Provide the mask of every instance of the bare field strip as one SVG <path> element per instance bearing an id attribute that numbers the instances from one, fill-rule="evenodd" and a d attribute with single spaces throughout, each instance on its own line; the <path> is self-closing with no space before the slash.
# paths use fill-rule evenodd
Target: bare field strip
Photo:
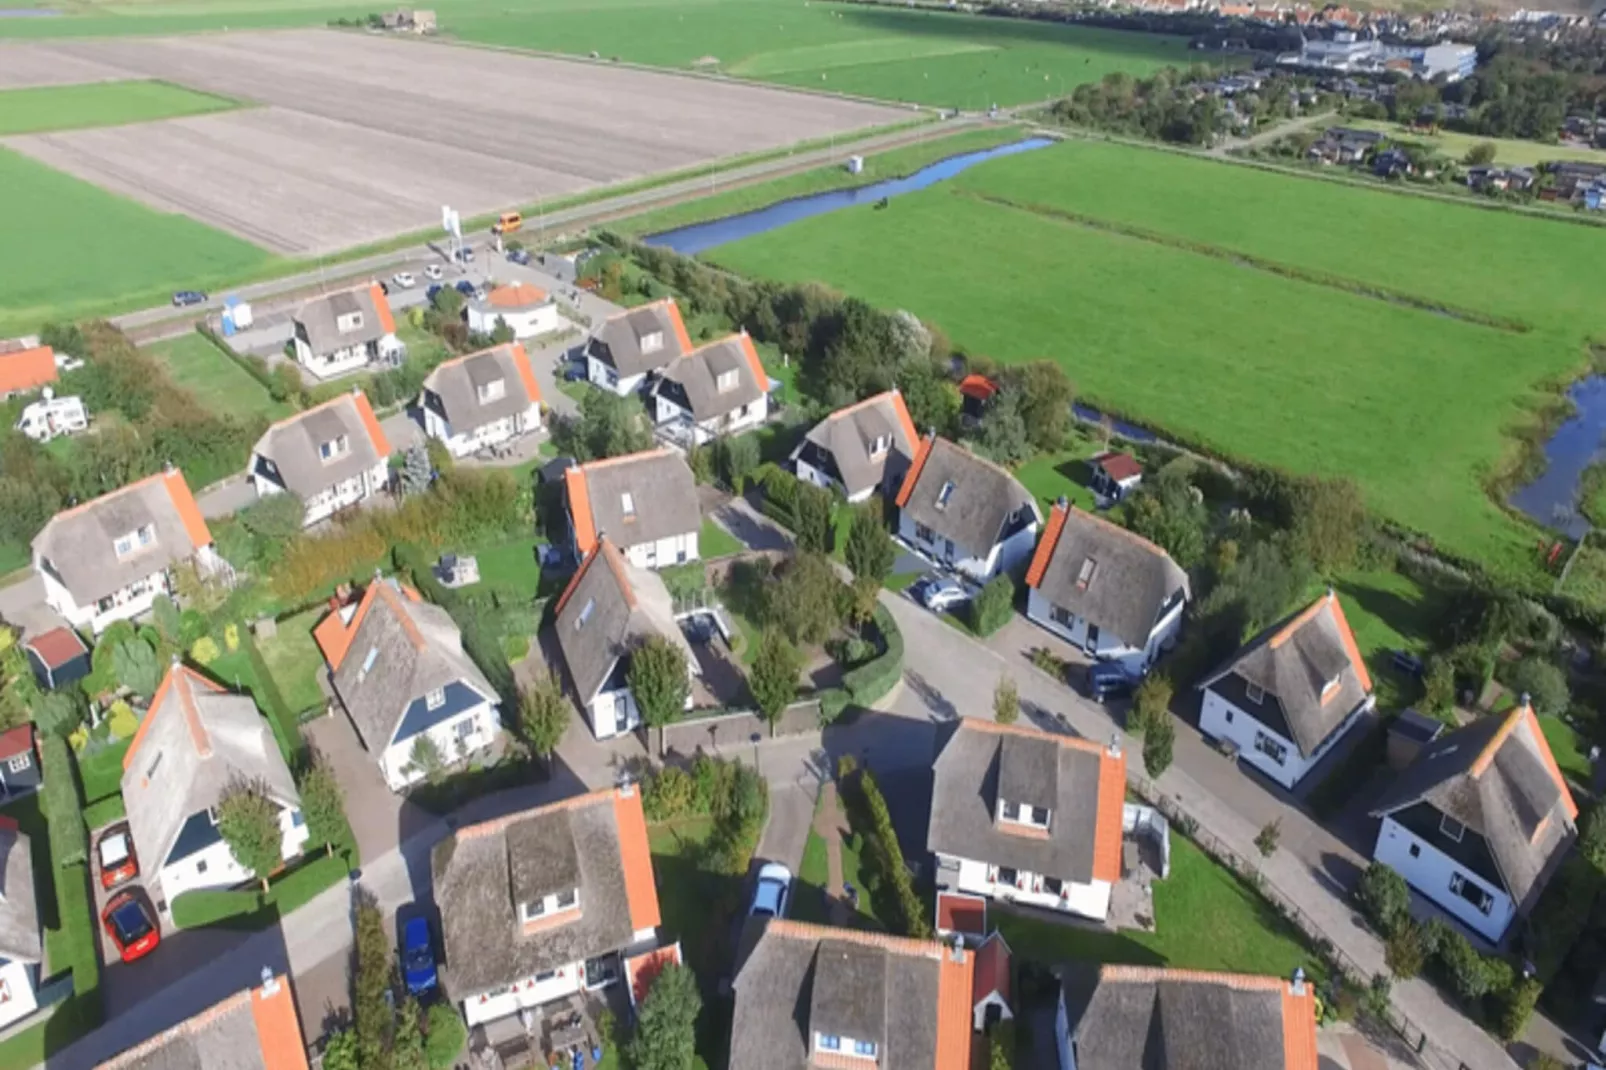
<path id="1" fill-rule="evenodd" d="M 128 77 L 122 70 L 89 59 L 60 54 L 54 50 L 26 44 L 0 44 L 0 90 L 81 84 L 122 80 Z"/>
<path id="2" fill-rule="evenodd" d="M 892 122 L 908 117 L 907 110 L 741 84 L 459 47 L 314 30 L 66 42 L 24 47 L 118 70 L 125 77 L 158 77 L 267 108 L 144 124 L 135 129 L 106 129 L 9 138 L 3 143 L 35 159 L 165 211 L 179 211 L 276 251 L 294 255 L 329 253 L 437 223 L 441 203 L 476 214 Z"/>

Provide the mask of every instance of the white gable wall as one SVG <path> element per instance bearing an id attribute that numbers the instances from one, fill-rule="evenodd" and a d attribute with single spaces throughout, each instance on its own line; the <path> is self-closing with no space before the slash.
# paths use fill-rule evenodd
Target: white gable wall
<path id="1" fill-rule="evenodd" d="M 169 910 L 174 899 L 184 892 L 200 889 L 230 888 L 255 880 L 254 876 L 236 861 L 226 842 L 220 840 L 202 850 L 170 864 L 163 865 L 157 875 L 161 896 Z M 295 859 L 304 849 L 309 833 L 299 809 L 290 807 L 280 807 L 279 822 L 282 834 L 281 853 L 287 861 Z"/>
<path id="2" fill-rule="evenodd" d="M 1060 612 L 1055 604 L 1037 588 L 1029 588 L 1026 612 L 1029 619 L 1084 650 L 1098 660 L 1118 662 L 1133 675 L 1142 675 L 1154 664 L 1167 644 L 1180 632 L 1185 601 L 1180 598 L 1144 639 L 1144 646 L 1132 646 L 1112 633 L 1101 629 L 1095 642 L 1088 644 L 1089 622 L 1086 618 Z"/>
<path id="3" fill-rule="evenodd" d="M 592 384 L 624 397 L 629 396 L 639 391 L 646 379 L 646 374 L 620 377 L 611 366 L 591 356 L 587 356 L 587 377 Z"/>
<path id="4" fill-rule="evenodd" d="M 636 567 L 644 569 L 654 569 L 693 561 L 699 558 L 699 531 L 693 531 L 684 534 L 669 536 L 662 539 L 620 547 L 627 560 Z M 614 533 L 609 533 L 611 539 Z"/>
<path id="5" fill-rule="evenodd" d="M 1517 906 L 1504 890 L 1478 876 L 1413 833 L 1390 817 L 1384 817 L 1372 858 L 1386 864 L 1401 874 L 1409 885 L 1491 943 L 1499 943 L 1515 916 Z M 1484 890 L 1494 900 L 1487 915 L 1465 898 L 1451 890 L 1451 881 L 1457 874 L 1461 880 Z"/>
<path id="6" fill-rule="evenodd" d="M 898 537 L 934 561 L 964 574 L 976 581 L 983 583 L 1002 572 L 1014 571 L 1027 561 L 1035 548 L 1038 524 L 1033 522 L 1007 539 L 983 550 L 959 546 L 937 533 L 925 539 L 906 510 L 900 510 Z"/>
<path id="7" fill-rule="evenodd" d="M 1283 787 L 1291 790 L 1355 724 L 1362 714 L 1373 706 L 1371 696 L 1352 710 L 1344 720 L 1310 756 L 1302 755 L 1297 745 L 1266 726 L 1213 689 L 1206 686 L 1203 693 L 1200 717 L 1200 730 L 1209 737 L 1228 740 L 1237 745 L 1240 758 L 1254 766 Z M 1259 746 L 1266 739 L 1282 746 L 1286 752 L 1281 763 Z"/>
<path id="8" fill-rule="evenodd" d="M 0 959 L 0 1027 L 7 1026 L 33 1013 L 38 1007 L 34 981 L 39 966 L 20 962 Z M 28 889 L 27 894 L 32 894 L 34 890 Z"/>
<path id="9" fill-rule="evenodd" d="M 117 621 L 133 619 L 149 611 L 156 595 L 168 592 L 169 584 L 166 570 L 160 570 L 117 592 L 108 599 L 109 605 L 98 603 L 80 606 L 71 593 L 42 563 L 36 555 L 33 568 L 43 581 L 46 603 L 63 617 L 75 628 L 89 627 L 97 635 Z"/>
<path id="10" fill-rule="evenodd" d="M 450 423 L 428 404 L 421 406 L 424 416 L 424 428 L 427 435 L 442 442 L 454 458 L 463 458 L 484 449 L 503 444 L 527 433 L 539 430 L 541 426 L 540 403 L 532 403 L 526 410 L 465 432 L 456 432 Z"/>
<path id="11" fill-rule="evenodd" d="M 488 334 L 496 329 L 498 320 L 504 320 L 513 331 L 516 338 L 525 339 L 539 335 L 553 333 L 561 329 L 562 323 L 556 303 L 550 302 L 530 308 L 514 311 L 482 307 L 476 302 L 470 303 L 467 309 L 468 326 L 471 331 Z"/>
<path id="12" fill-rule="evenodd" d="M 959 874 L 956 886 L 959 891 L 982 896 L 1026 904 L 1048 910 L 1101 920 L 1107 918 L 1112 888 L 1110 882 L 1095 880 L 1088 883 L 1065 882 L 1058 895 L 1042 888 L 1041 875 L 1019 870 L 1015 884 L 999 882 L 999 868 L 982 861 L 938 854 L 938 866 L 957 866 Z"/>
<path id="13" fill-rule="evenodd" d="M 480 703 L 461 712 L 447 720 L 432 726 L 425 732 L 389 744 L 380 758 L 380 769 L 392 791 L 400 791 L 426 777 L 424 770 L 410 768 L 413 749 L 421 736 L 426 735 L 433 741 L 446 765 L 457 762 L 459 753 L 472 753 L 489 746 L 496 740 L 502 729 L 498 705 L 490 699 L 483 699 Z"/>

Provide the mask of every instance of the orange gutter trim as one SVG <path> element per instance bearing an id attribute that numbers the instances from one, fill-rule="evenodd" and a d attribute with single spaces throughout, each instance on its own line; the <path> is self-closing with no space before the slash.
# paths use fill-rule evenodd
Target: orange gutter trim
<path id="1" fill-rule="evenodd" d="M 394 318 L 386 296 L 377 280 L 370 285 L 369 292 L 372 299 L 382 328 L 389 334 L 394 334 L 396 330 Z"/>
<path id="2" fill-rule="evenodd" d="M 162 473 L 163 482 L 188 536 L 197 550 L 212 544 L 213 540 L 205 520 L 181 471 L 175 468 L 170 472 Z"/>
<path id="3" fill-rule="evenodd" d="M 905 507 L 913 493 L 923 469 L 934 447 L 936 439 L 935 431 L 920 442 L 916 449 L 916 454 L 896 498 L 895 503 L 899 508 Z"/>
<path id="4" fill-rule="evenodd" d="M 1025 581 L 1028 587 L 1038 588 L 1052 559 L 1069 513 L 1068 506 L 1057 504 L 1052 509 L 1026 575 Z"/>
<path id="5" fill-rule="evenodd" d="M 122 767 L 126 773 L 132 765 L 134 757 L 150 727 L 154 722 L 177 677 L 182 677 L 191 682 L 198 681 L 209 690 L 215 693 L 224 693 L 224 687 L 181 664 L 169 667 L 162 680 L 123 758 Z"/>
<path id="6" fill-rule="evenodd" d="M 1497 753 L 1523 718 L 1524 713 L 1530 708 L 1526 706 L 1517 706 L 1510 711 L 1495 734 L 1489 739 L 1468 771 L 1473 778 L 1482 776 L 1487 770 Z"/>
<path id="7" fill-rule="evenodd" d="M 1373 690 L 1373 683 L 1336 592 L 1329 596 L 1329 603 L 1345 649 L 1364 690 L 1369 693 Z"/>
<path id="8" fill-rule="evenodd" d="M 569 509 L 575 533 L 576 547 L 582 557 L 588 557 L 597 546 L 597 534 L 589 497 L 585 466 L 573 466 L 564 472 L 565 486 L 569 503 Z"/>
<path id="9" fill-rule="evenodd" d="M 1543 733 L 1536 714 L 1530 704 L 1521 708 L 1522 718 L 1531 733 L 1545 767 L 1560 789 L 1563 808 L 1571 820 L 1576 820 L 1579 810 L 1551 749 Z M 1544 830 L 1542 825 L 1535 835 Z"/>
<path id="10" fill-rule="evenodd" d="M 260 987 L 251 991 L 251 1010 L 265 1070 L 308 1070 L 306 1047 L 303 1041 L 299 1018 L 287 977 L 280 975 L 272 980 L 278 989 L 269 996 Z"/>
<path id="11" fill-rule="evenodd" d="M 512 824 L 531 817 L 599 804 L 611 800 L 616 790 L 612 788 L 603 788 L 591 792 L 569 797 L 460 828 L 456 831 L 455 836 L 461 839 L 472 839 L 499 833 Z"/>
<path id="12" fill-rule="evenodd" d="M 1038 729 L 1019 724 L 1003 725 L 994 721 L 971 717 L 962 718 L 962 729 L 987 732 L 1002 735 L 1009 734 L 1027 738 L 1051 740 L 1062 747 L 1079 750 L 1090 753 L 1104 753 L 1105 749 L 1104 745 L 1081 737 L 1045 732 Z"/>
<path id="13" fill-rule="evenodd" d="M 526 350 L 522 343 L 514 343 L 509 348 L 510 354 L 516 370 L 527 392 L 531 404 L 542 402 L 542 394 Z"/>
<path id="14" fill-rule="evenodd" d="M 919 437 L 901 392 L 894 388 L 890 393 L 896 416 L 907 437 L 911 448 L 919 441 Z"/>
<path id="15" fill-rule="evenodd" d="M 1101 752 L 1099 772 L 1092 871 L 1093 879 L 1115 884 L 1120 878 L 1121 870 L 1123 819 L 1127 781 L 1125 752 L 1121 751 L 1113 755 L 1106 749 Z"/>
<path id="16" fill-rule="evenodd" d="M 674 297 L 664 299 L 674 333 L 680 348 L 680 355 L 684 356 L 693 350 L 693 346 L 683 320 L 682 316 Z"/>
<path id="17" fill-rule="evenodd" d="M 360 390 L 349 396 L 377 453 L 383 458 L 388 458 L 392 452 L 388 439 L 375 415 L 365 394 Z"/>
<path id="18" fill-rule="evenodd" d="M 751 337 L 744 331 L 737 335 L 739 345 L 748 361 L 749 366 L 762 393 L 767 395 L 769 377 L 762 364 Z"/>
<path id="19" fill-rule="evenodd" d="M 1328 599 L 1328 595 L 1323 595 L 1312 604 L 1303 610 L 1274 634 L 1268 642 L 1268 646 L 1273 649 L 1277 648 L 1302 627 L 1317 615 L 1326 604 Z"/>
<path id="20" fill-rule="evenodd" d="M 1280 982 L 1284 1060 L 1285 1070 L 1319 1070 L 1320 1062 L 1317 1047 L 1317 1036 L 1313 984 L 1307 979 L 1302 993 L 1295 995 L 1290 983 Z"/>
<path id="21" fill-rule="evenodd" d="M 626 895 L 633 930 L 657 929 L 662 920 L 641 797 L 640 786 L 628 791 L 613 792 L 613 802 Z"/>

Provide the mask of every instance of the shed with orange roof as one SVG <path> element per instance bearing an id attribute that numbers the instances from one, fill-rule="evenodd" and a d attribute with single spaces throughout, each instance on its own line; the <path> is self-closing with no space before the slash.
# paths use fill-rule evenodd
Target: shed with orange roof
<path id="1" fill-rule="evenodd" d="M 1330 589 L 1308 607 L 1255 637 L 1227 663 L 1197 685 L 1203 693 L 1199 725 L 1205 734 L 1231 747 L 1244 762 L 1286 789 L 1293 789 L 1342 737 L 1372 712 L 1375 702 L 1371 677 L 1336 592 Z"/>
<path id="2" fill-rule="evenodd" d="M 33 391 L 57 382 L 58 372 L 53 349 L 49 346 L 37 345 L 0 351 L 0 399 Z"/>
<path id="3" fill-rule="evenodd" d="M 491 335 L 502 323 L 512 330 L 514 338 L 520 340 L 557 333 L 565 326 L 556 302 L 547 291 L 527 282 L 496 286 L 482 297 L 468 301 L 466 309 L 468 326 L 471 331 Z"/>
<path id="4" fill-rule="evenodd" d="M 1003 899 L 1102 921 L 1107 916 L 1114 883 L 1121 878 L 1126 759 L 1117 742 L 1106 744 L 966 716 L 951 728 L 935 763 L 926 847 L 936 856 L 938 889 Z"/>

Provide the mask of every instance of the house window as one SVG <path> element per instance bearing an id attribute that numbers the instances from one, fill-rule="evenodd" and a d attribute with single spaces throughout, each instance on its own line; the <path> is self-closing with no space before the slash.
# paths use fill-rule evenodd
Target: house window
<path id="1" fill-rule="evenodd" d="M 635 513 L 632 493 L 626 492 L 621 494 L 621 510 L 625 517 L 633 517 Z"/>
<path id="2" fill-rule="evenodd" d="M 1063 627 L 1069 629 L 1074 627 L 1076 616 L 1072 613 L 1056 605 L 1051 612 L 1051 619 L 1056 623 Z"/>
<path id="3" fill-rule="evenodd" d="M 877 1046 L 874 1042 L 859 1040 L 854 1041 L 854 1051 L 855 1055 L 874 1058 L 877 1053 Z"/>
<path id="4" fill-rule="evenodd" d="M 349 450 L 349 438 L 345 435 L 341 435 L 334 439 L 320 444 L 319 450 L 321 459 L 327 461 L 345 455 Z"/>
<path id="5" fill-rule="evenodd" d="M 618 375 L 614 370 L 610 369 L 606 371 L 605 377 L 608 386 L 615 387 L 618 385 Z"/>
<path id="6" fill-rule="evenodd" d="M 996 880 L 997 883 L 1012 886 L 1016 886 L 1019 876 L 1019 871 L 1013 868 L 1003 867 L 999 867 Z"/>
<path id="7" fill-rule="evenodd" d="M 1002 801 L 1000 804 L 1001 815 L 1003 819 L 1011 821 L 1019 821 L 1020 808 L 1017 804 L 1007 801 Z"/>
<path id="8" fill-rule="evenodd" d="M 377 646 L 371 646 L 365 657 L 358 676 L 358 682 L 364 680 L 373 667 L 377 659 L 378 653 Z"/>
<path id="9" fill-rule="evenodd" d="M 879 456 L 889 451 L 891 443 L 891 437 L 888 435 L 879 435 L 874 441 L 872 449 L 872 456 Z"/>
<path id="10" fill-rule="evenodd" d="M 1463 824 L 1447 815 L 1441 815 L 1440 830 L 1446 837 L 1458 843 L 1463 839 L 1465 828 Z"/>
<path id="11" fill-rule="evenodd" d="M 820 1034 L 818 1038 L 818 1044 L 821 1049 L 832 1051 L 836 1051 L 840 1050 L 841 1044 L 841 1038 L 835 1035 Z"/>
<path id="12" fill-rule="evenodd" d="M 938 510 L 945 510 L 948 505 L 954 491 L 956 485 L 951 481 L 947 481 L 943 485 L 938 494 L 936 499 L 935 506 Z"/>
<path id="13" fill-rule="evenodd" d="M 145 776 L 147 780 L 154 777 L 162 761 L 163 753 L 159 751 L 148 767 Z"/>
<path id="14" fill-rule="evenodd" d="M 1230 724 L 1233 722 L 1234 716 L 1233 712 L 1229 709 L 1225 711 L 1225 719 L 1226 723 Z"/>
<path id="15" fill-rule="evenodd" d="M 361 312 L 350 312 L 337 317 L 336 324 L 338 332 L 345 333 L 361 329 L 363 322 L 363 316 Z"/>
<path id="16" fill-rule="evenodd" d="M 540 918 L 546 914 L 546 904 L 544 899 L 526 902 L 521 904 L 521 916 L 523 921 L 528 921 Z"/>
<path id="17" fill-rule="evenodd" d="M 1247 699 L 1257 705 L 1263 702 L 1264 698 L 1264 691 L 1260 686 L 1247 682 L 1245 690 Z"/>
<path id="18" fill-rule="evenodd" d="M 639 336 L 638 340 L 640 349 L 643 354 L 648 354 L 660 351 L 664 345 L 664 336 L 662 331 L 653 331 Z"/>
<path id="19" fill-rule="evenodd" d="M 445 700 L 444 689 L 436 689 L 429 692 L 426 696 L 426 708 L 429 710 L 434 710 L 439 708 L 444 705 Z"/>
<path id="20" fill-rule="evenodd" d="M 1341 676 L 1335 676 L 1324 684 L 1321 694 L 1322 701 L 1326 701 L 1336 693 L 1341 681 Z"/>
<path id="21" fill-rule="evenodd" d="M 595 604 L 593 599 L 588 599 L 576 619 L 574 627 L 576 631 L 580 630 L 589 620 L 594 610 Z"/>
<path id="22" fill-rule="evenodd" d="M 478 399 L 483 404 L 498 400 L 505 396 L 505 382 L 500 378 L 481 385 L 478 389 Z"/>
<path id="23" fill-rule="evenodd" d="M 26 755 L 21 755 L 8 759 L 7 764 L 8 771 L 12 773 L 20 773 L 26 771 L 31 765 L 31 758 Z"/>
<path id="24" fill-rule="evenodd" d="M 140 546 L 149 546 L 155 539 L 154 525 L 145 525 L 137 531 L 138 542 Z"/>
<path id="25" fill-rule="evenodd" d="M 1091 558 L 1085 558 L 1081 566 L 1076 583 L 1077 589 L 1083 591 L 1088 589 L 1097 571 L 1098 566 L 1096 560 Z"/>
<path id="26" fill-rule="evenodd" d="M 736 388 L 738 381 L 738 373 L 734 370 L 731 370 L 720 373 L 717 379 L 717 392 L 724 393 Z"/>
<path id="27" fill-rule="evenodd" d="M 1493 904 L 1493 896 L 1476 884 L 1465 879 L 1463 874 L 1456 872 L 1451 874 L 1449 885 L 1451 892 L 1468 901 L 1483 914 L 1487 915 L 1491 913 Z"/>
<path id="28" fill-rule="evenodd" d="M 577 892 L 572 890 L 559 893 L 556 898 L 556 905 L 558 910 L 573 909 L 577 903 Z"/>
<path id="29" fill-rule="evenodd" d="M 459 740 L 466 740 L 474 735 L 477 730 L 477 719 L 473 717 L 469 717 L 458 722 L 455 729 L 456 735 Z"/>
<path id="30" fill-rule="evenodd" d="M 219 813 L 217 807 L 208 807 L 206 813 L 210 823 L 214 826 L 218 825 L 219 821 Z"/>
<path id="31" fill-rule="evenodd" d="M 541 983 L 552 980 L 558 975 L 558 971 L 554 969 L 539 972 L 534 977 L 535 983 Z"/>
<path id="32" fill-rule="evenodd" d="M 1279 765 L 1285 764 L 1287 754 L 1287 747 L 1263 732 L 1257 731 L 1255 742 L 1256 750 L 1266 755 Z"/>
<path id="33" fill-rule="evenodd" d="M 1064 881 L 1058 878 L 1050 877 L 1043 878 L 1043 890 L 1049 894 L 1057 896 L 1063 893 L 1064 887 Z"/>
<path id="34" fill-rule="evenodd" d="M 204 858 L 197 861 L 196 872 L 199 875 L 205 874 L 208 869 L 208 864 Z"/>
<path id="35" fill-rule="evenodd" d="M 1050 811 L 1046 808 L 1034 806 L 1030 808 L 1029 814 L 1023 812 L 1023 821 L 1044 828 L 1048 826 L 1050 818 Z"/>
<path id="36" fill-rule="evenodd" d="M 1421 848 L 1420 844 L 1414 843 L 1409 846 L 1408 852 L 1410 857 L 1415 858 L 1419 858 L 1421 854 Z"/>
<path id="37" fill-rule="evenodd" d="M 922 542 L 933 543 L 936 539 L 934 531 L 924 525 L 916 523 L 916 539 Z"/>
<path id="38" fill-rule="evenodd" d="M 297 808 L 289 810 L 291 819 L 292 827 L 297 828 L 302 827 L 305 823 L 304 814 Z"/>

